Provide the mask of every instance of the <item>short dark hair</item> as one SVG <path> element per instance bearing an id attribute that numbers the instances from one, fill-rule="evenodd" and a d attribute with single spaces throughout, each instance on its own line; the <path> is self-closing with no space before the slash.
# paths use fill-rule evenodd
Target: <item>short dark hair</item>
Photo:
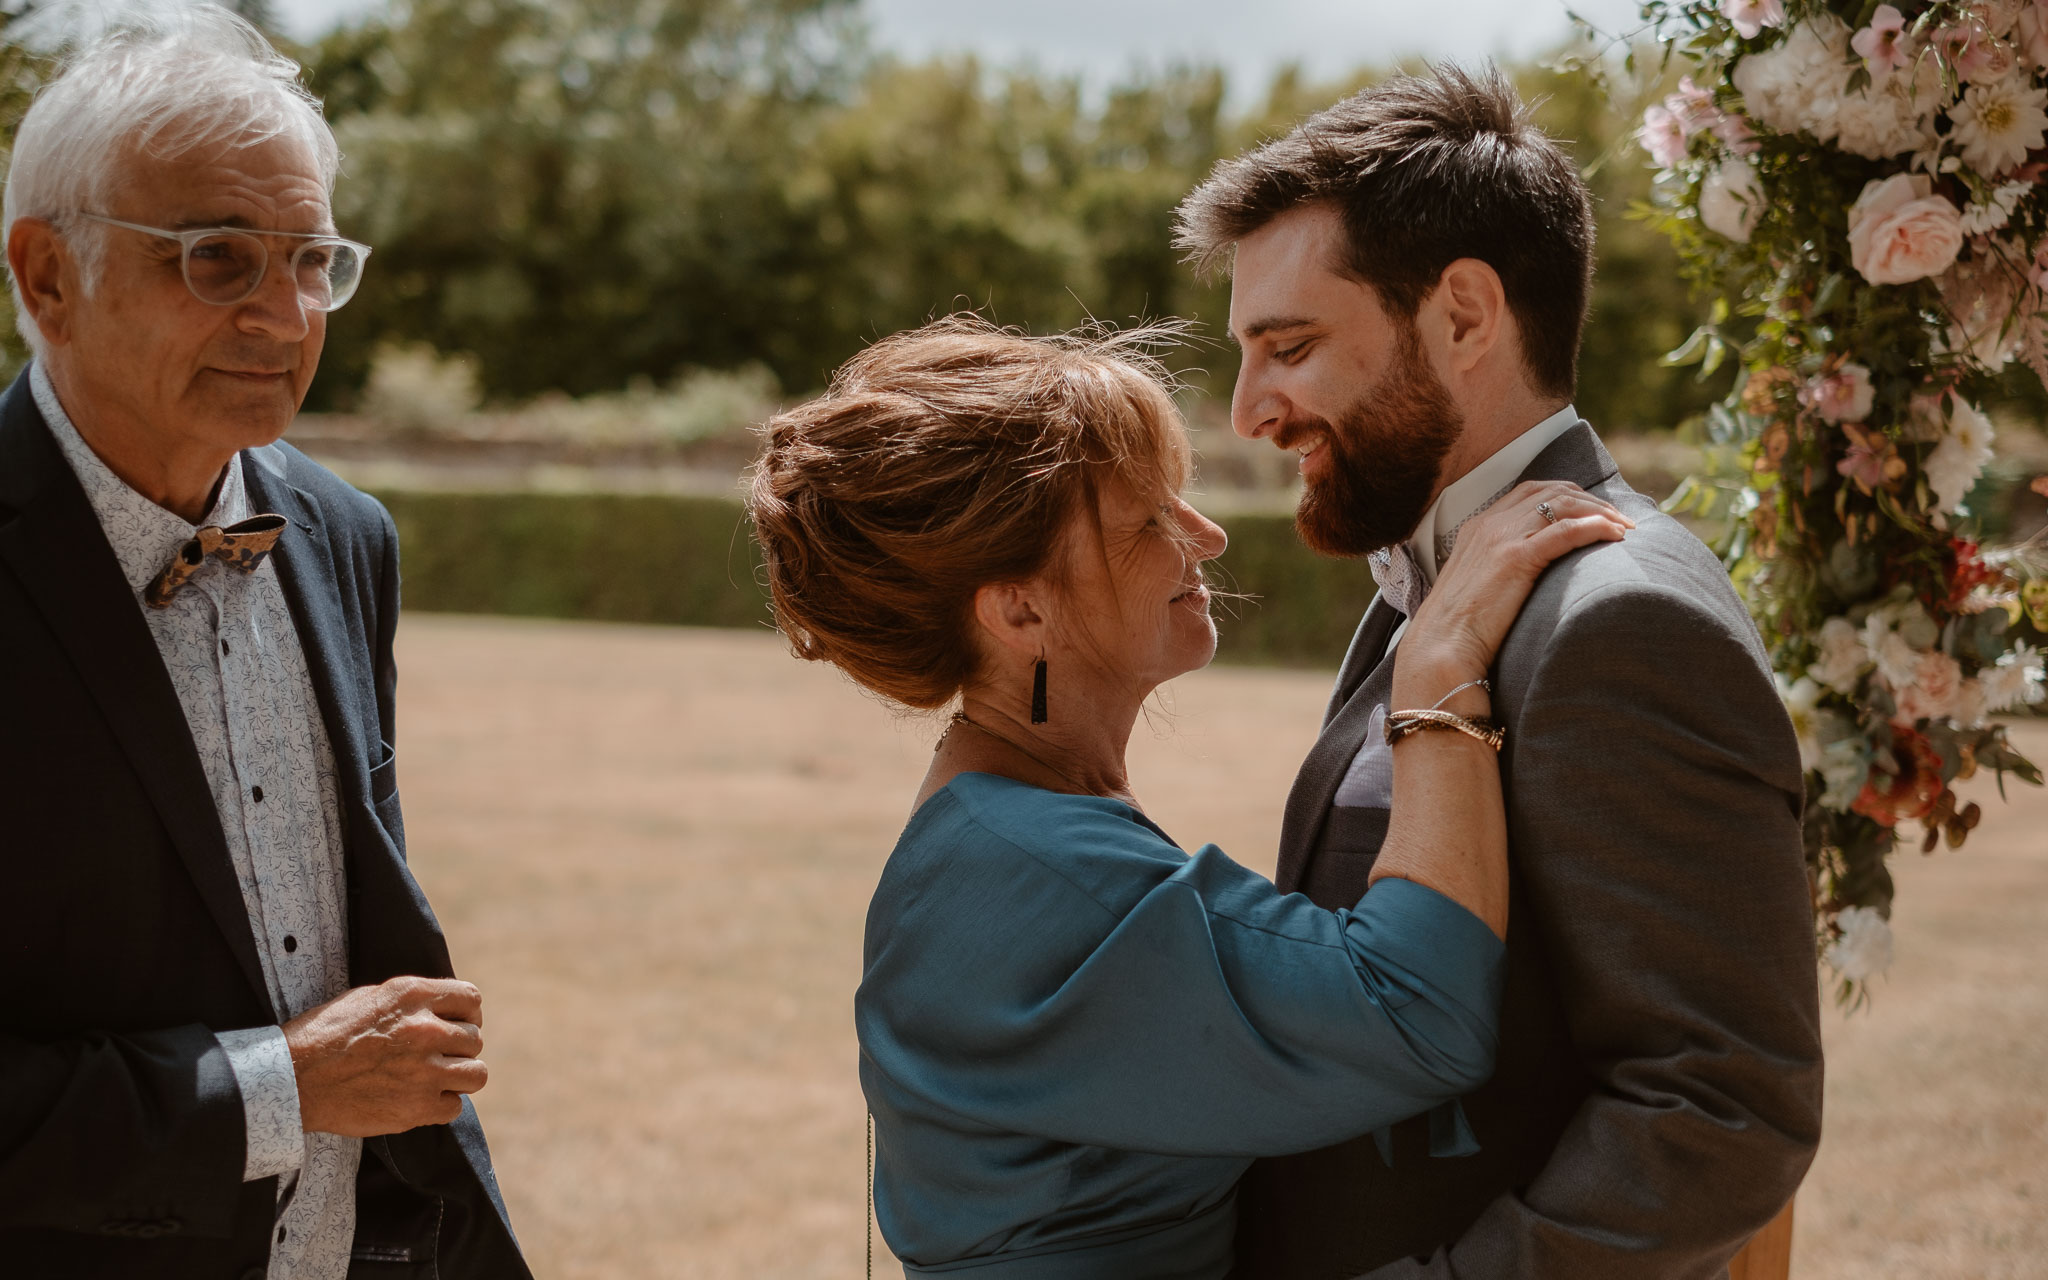
<path id="1" fill-rule="evenodd" d="M 1442 63 L 1422 75 L 1403 74 L 1356 94 L 1311 117 L 1286 136 L 1219 164 L 1178 208 L 1175 242 L 1201 270 L 1215 269 L 1236 243 L 1294 208 L 1326 202 L 1339 212 L 1348 237 L 1345 271 L 1372 287 L 1388 310 L 1411 320 L 1450 262 L 1469 256 L 1494 268 L 1521 330 L 1526 365 L 1538 390 L 1568 398 L 1575 388 L 1578 350 L 1590 292 L 1594 231 L 1590 192 L 1576 167 L 1558 143 L 1529 121 L 1527 108 L 1499 70 L 1490 63 L 1476 74 Z"/>

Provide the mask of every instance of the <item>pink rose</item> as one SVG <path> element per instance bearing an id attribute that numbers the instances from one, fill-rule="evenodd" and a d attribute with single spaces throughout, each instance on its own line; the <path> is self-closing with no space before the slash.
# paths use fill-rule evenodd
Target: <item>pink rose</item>
<path id="1" fill-rule="evenodd" d="M 1833 423 L 1860 423 L 1870 415 L 1874 400 L 1874 391 L 1867 368 L 1858 364 L 1845 364 L 1834 374 L 1816 379 L 1807 387 L 1803 398 L 1826 420 Z"/>
<path id="2" fill-rule="evenodd" d="M 1867 184 L 1848 215 L 1852 265 L 1870 284 L 1906 284 L 1940 274 L 1953 264 L 1964 241 L 1959 212 L 1949 200 L 1932 194 L 1931 180 L 1923 174 L 1900 174 Z"/>
<path id="3" fill-rule="evenodd" d="M 1963 680 L 1960 666 L 1954 658 L 1939 652 L 1929 652 L 1920 655 L 1914 666 L 1914 684 L 1896 694 L 1900 720 L 1909 723 L 1932 719 L 1944 719 L 1955 715 L 1958 709 Z"/>

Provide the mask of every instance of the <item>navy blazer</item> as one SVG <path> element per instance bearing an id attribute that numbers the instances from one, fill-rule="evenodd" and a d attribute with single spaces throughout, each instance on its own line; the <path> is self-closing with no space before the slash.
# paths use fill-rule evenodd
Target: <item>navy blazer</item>
<path id="1" fill-rule="evenodd" d="M 250 924 L 199 756 L 153 638 L 83 491 L 34 403 L 25 372 L 0 400 L 0 1261 L 0 1271 L 33 1277 L 262 1279 L 275 1217 L 277 1179 L 242 1182 L 245 1141 L 242 1100 L 214 1032 L 274 1024 Z M 363 986 L 401 975 L 453 976 L 446 942 L 406 863 L 393 748 L 398 564 L 396 530 L 379 504 L 281 442 L 241 455 L 252 505 L 291 521 L 273 554 L 336 757 L 347 882 L 351 983 Z M 365 1142 L 351 1278 L 527 1278 L 473 1108 L 452 1123 Z"/>

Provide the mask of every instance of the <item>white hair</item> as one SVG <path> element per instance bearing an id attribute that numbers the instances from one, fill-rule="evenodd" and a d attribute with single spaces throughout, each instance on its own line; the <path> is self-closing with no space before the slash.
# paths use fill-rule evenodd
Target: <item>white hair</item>
<path id="1" fill-rule="evenodd" d="M 299 82 L 300 65 L 278 53 L 252 24 L 215 4 L 158 5 L 131 9 L 109 23 L 95 6 L 71 6 L 75 22 L 102 28 L 63 59 L 58 74 L 41 90 L 17 130 L 0 208 L 0 239 L 24 216 L 55 222 L 74 246 L 85 288 L 91 289 L 102 243 L 99 226 L 75 215 L 102 211 L 125 158 L 136 150 L 161 160 L 175 160 L 203 146 L 254 146 L 281 136 L 298 138 L 311 149 L 323 186 L 331 193 L 340 160 L 338 146 L 315 97 Z M 39 356 L 44 345 L 10 271 L 18 329 Z"/>

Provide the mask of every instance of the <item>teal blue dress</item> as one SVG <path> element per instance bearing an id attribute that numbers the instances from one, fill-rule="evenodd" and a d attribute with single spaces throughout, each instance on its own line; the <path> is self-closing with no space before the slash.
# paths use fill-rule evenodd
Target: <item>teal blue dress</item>
<path id="1" fill-rule="evenodd" d="M 1191 858 L 1134 808 L 1110 799 L 1054 793 L 988 774 L 961 774 L 917 809 L 886 865 L 867 915 L 864 976 L 855 1001 L 863 1088 L 877 1125 L 876 1213 L 883 1236 L 911 1275 L 972 1272 L 977 1280 L 1115 1280 L 1224 1276 L 1231 1265 L 1235 1185 L 1252 1158 L 1323 1147 L 1452 1102 L 1488 1078 L 1494 1063 L 1503 945 L 1479 919 L 1438 893 L 1403 879 L 1383 879 L 1352 910 L 1321 910 L 1205 846 Z M 1441 1131 L 1455 1135 L 1463 1119 L 1446 1115 Z"/>

